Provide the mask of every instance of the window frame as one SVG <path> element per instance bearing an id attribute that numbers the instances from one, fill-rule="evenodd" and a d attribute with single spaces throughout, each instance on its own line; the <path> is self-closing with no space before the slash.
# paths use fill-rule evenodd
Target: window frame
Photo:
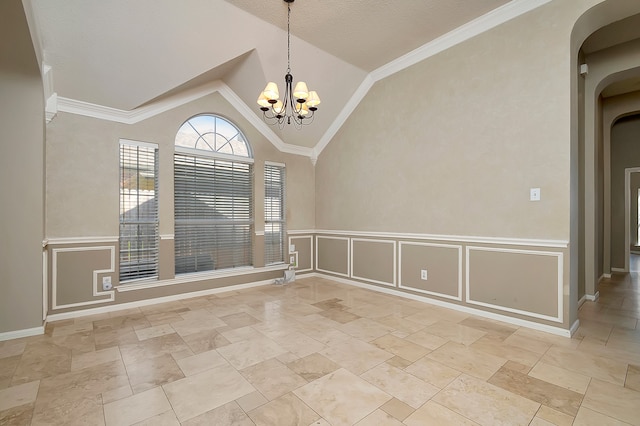
<path id="1" fill-rule="evenodd" d="M 286 237 L 286 165 L 282 163 L 278 163 L 269 161 L 265 161 L 264 166 L 264 258 L 265 266 L 277 265 L 286 263 L 287 250 Z M 267 234 L 275 234 L 267 230 L 275 224 L 279 224 L 279 254 L 271 248 L 274 245 Z M 278 186 L 279 197 L 267 197 L 270 190 L 269 185 Z M 278 170 L 280 174 L 279 184 L 269 177 L 274 175 L 273 171 L 268 174 L 268 169 Z M 279 198 L 275 206 L 273 201 L 268 199 Z"/>
<path id="2" fill-rule="evenodd" d="M 159 148 L 158 144 L 124 139 L 120 139 L 118 148 L 119 156 L 119 236 L 118 240 L 119 258 L 118 284 L 127 284 L 140 281 L 155 280 L 159 279 L 159 246 L 160 242 L 159 231 Z M 125 211 L 123 206 L 128 202 L 123 199 L 125 192 L 123 184 L 124 178 L 124 160 L 123 156 L 124 150 L 134 148 L 136 152 L 136 163 L 135 172 L 139 179 L 141 173 L 151 170 L 148 167 L 141 171 L 140 166 L 140 149 L 153 150 L 153 193 L 151 198 L 144 202 L 140 202 L 140 181 L 136 183 L 136 196 L 135 206 Z M 136 239 L 143 248 L 139 249 L 148 255 L 151 259 L 150 273 L 141 272 L 141 266 L 150 264 L 141 260 L 124 262 L 124 256 L 127 252 L 131 257 L 131 240 L 128 241 L 129 250 L 122 250 L 126 241 L 124 228 L 131 225 L 137 225 Z M 126 220 L 125 213 L 139 207 L 152 200 L 154 205 L 151 217 L 147 216 L 140 218 L 139 209 L 137 220 Z M 150 225 L 154 228 L 152 241 L 140 234 L 141 226 Z M 144 242 L 150 242 L 154 244 L 150 247 L 144 248 Z M 131 270 L 127 274 L 123 274 L 125 269 Z M 145 154 L 150 156 L 150 151 Z M 138 271 L 135 273 L 136 265 Z"/>
<path id="3" fill-rule="evenodd" d="M 185 121 L 180 128 L 196 117 L 208 117 L 225 121 L 236 130 L 237 134 L 245 144 L 248 157 L 195 148 L 174 144 L 174 223 L 175 227 L 174 246 L 175 276 L 182 276 L 193 274 L 217 274 L 221 272 L 254 267 L 254 258 L 255 204 L 255 188 L 254 161 L 251 146 L 239 127 L 229 119 L 218 114 L 204 113 L 193 116 Z M 240 215 L 248 213 L 248 219 L 190 219 L 179 213 L 180 203 L 187 205 L 189 201 L 177 192 L 187 190 L 187 186 L 181 186 L 180 180 L 186 180 L 187 166 L 178 167 L 178 157 L 183 162 L 187 159 L 193 159 L 194 163 L 192 171 L 196 177 L 202 167 L 208 167 L 209 172 L 218 170 L 218 166 L 222 167 L 227 164 L 237 165 L 242 177 L 247 178 L 243 181 L 246 185 L 241 188 L 241 199 L 247 198 L 248 209 L 238 210 Z M 224 243 L 230 239 L 235 240 L 240 233 L 241 244 L 233 243 L 231 251 L 236 250 L 243 251 L 246 262 L 242 264 L 235 264 L 235 257 L 230 266 L 219 266 L 215 260 L 219 259 L 218 251 L 228 250 Z M 195 229 L 200 229 L 201 235 L 207 232 L 217 235 L 205 243 L 191 238 L 183 239 L 183 235 L 188 234 L 194 235 Z M 209 250 L 212 268 L 198 269 L 198 258 L 205 250 Z M 206 200 L 201 202 L 211 204 L 212 212 L 217 212 L 216 201 L 220 195 L 212 192 L 199 193 Z M 231 226 L 233 236 L 223 235 L 224 240 L 219 243 L 217 239 L 219 229 L 225 230 L 224 225 Z M 197 188 L 192 188 L 192 192 L 184 197 L 192 197 L 191 202 L 198 202 Z M 213 179 L 204 184 L 206 191 L 215 185 Z M 241 228 L 248 225 L 248 230 L 237 232 L 236 226 Z M 222 185 L 226 191 L 233 187 L 233 182 L 228 186 Z M 191 268 L 189 257 L 193 257 L 193 270 L 186 270 Z M 230 215 L 236 215 L 235 207 Z M 215 240 L 211 247 L 206 244 Z M 247 192 L 251 196 L 242 198 Z M 185 256 L 186 252 L 192 253 Z M 236 251 L 231 255 L 236 256 Z"/>

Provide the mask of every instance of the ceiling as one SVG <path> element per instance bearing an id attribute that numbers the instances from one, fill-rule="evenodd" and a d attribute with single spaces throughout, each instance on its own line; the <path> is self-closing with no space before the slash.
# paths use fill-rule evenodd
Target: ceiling
<path id="1" fill-rule="evenodd" d="M 322 102 L 312 125 L 300 129 L 263 125 L 256 98 L 268 81 L 276 81 L 282 88 L 287 62 L 286 42 L 287 4 L 281 0 L 24 0 L 25 9 L 31 9 L 30 26 L 40 48 L 42 61 L 51 67 L 53 90 L 60 99 L 78 101 L 124 114 L 133 113 L 213 83 L 228 89 L 226 93 L 263 132 L 283 145 L 312 149 L 339 127 L 346 110 L 354 107 L 380 70 L 387 70 L 402 57 L 426 46 L 443 35 L 450 34 L 484 19 L 497 25 L 491 17 L 506 9 L 516 9 L 524 4 L 541 5 L 540 1 L 518 0 L 298 0 L 291 4 L 291 71 L 295 82 L 303 80 L 320 95 Z"/>
<path id="2" fill-rule="evenodd" d="M 255 99 L 268 81 L 275 81 L 282 87 L 287 64 L 286 47 L 287 2 L 279 0 L 23 0 L 31 9 L 43 61 L 52 68 L 53 89 L 59 97 L 124 111 L 131 111 L 218 79 L 228 86 L 256 117 L 262 116 Z M 274 126 L 273 131 L 284 143 L 313 148 L 332 125 L 369 73 L 405 54 L 509 2 L 505 0 L 298 0 L 291 4 L 291 66 L 294 82 L 303 80 L 320 95 L 322 102 L 312 125 L 299 130 L 289 126 L 281 130 Z"/>

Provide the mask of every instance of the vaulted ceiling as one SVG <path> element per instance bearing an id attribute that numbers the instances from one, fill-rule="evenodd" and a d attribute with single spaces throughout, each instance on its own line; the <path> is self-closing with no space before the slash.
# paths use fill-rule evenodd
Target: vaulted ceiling
<path id="1" fill-rule="evenodd" d="M 52 68 L 53 89 L 62 100 L 73 100 L 123 113 L 132 113 L 214 82 L 259 126 L 261 114 L 255 100 L 267 81 L 276 81 L 282 88 L 287 62 L 287 3 L 280 0 L 22 0 L 32 11 L 31 29 L 42 52 L 41 60 Z M 263 126 L 263 130 L 282 145 L 311 150 L 330 138 L 373 83 L 409 64 L 538 6 L 549 0 L 297 0 L 291 4 L 291 70 L 295 81 L 303 80 L 321 96 L 322 102 L 313 123 L 299 130 L 290 125 L 282 128 Z"/>
<path id="2" fill-rule="evenodd" d="M 230 88 L 257 118 L 261 115 L 255 100 L 267 81 L 275 81 L 282 87 L 287 64 L 286 47 L 287 2 L 280 0 L 23 0 L 31 6 L 35 33 L 39 39 L 43 62 L 52 67 L 53 89 L 60 97 L 125 111 L 130 111 L 218 79 Z M 510 0 L 298 0 L 291 4 L 291 67 L 294 81 L 303 80 L 321 95 L 322 102 L 313 124 L 302 129 L 273 129 L 282 142 L 309 148 L 315 146 L 328 130 L 371 72 L 455 29 L 506 4 Z"/>

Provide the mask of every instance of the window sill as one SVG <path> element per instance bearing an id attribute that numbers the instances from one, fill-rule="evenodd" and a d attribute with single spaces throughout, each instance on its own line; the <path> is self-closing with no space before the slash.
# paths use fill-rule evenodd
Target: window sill
<path id="1" fill-rule="evenodd" d="M 119 292 L 126 292 L 166 286 L 202 281 L 221 278 L 261 273 L 288 269 L 288 264 L 280 264 L 271 266 L 257 268 L 253 267 L 246 267 L 229 269 L 221 271 L 211 271 L 183 274 L 173 279 L 153 281 L 151 282 L 148 281 L 117 285 L 116 290 Z"/>

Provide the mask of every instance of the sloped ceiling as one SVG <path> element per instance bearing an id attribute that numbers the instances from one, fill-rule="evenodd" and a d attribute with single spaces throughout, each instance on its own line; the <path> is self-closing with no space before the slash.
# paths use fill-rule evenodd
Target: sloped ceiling
<path id="1" fill-rule="evenodd" d="M 197 86 L 218 80 L 227 85 L 256 117 L 262 116 L 255 102 L 267 81 L 275 81 L 282 87 L 287 62 L 286 49 L 287 4 L 282 0 L 24 0 L 32 11 L 44 63 L 52 67 L 54 89 L 60 97 L 124 111 L 133 111 Z M 309 148 L 316 146 L 369 75 L 390 62 L 491 11 L 507 4 L 510 0 L 296 0 L 291 6 L 291 67 L 294 81 L 303 80 L 321 95 L 322 103 L 313 124 L 300 130 L 289 127 L 272 129 L 284 143 Z M 510 3 L 522 3 L 528 0 L 515 0 Z"/>

